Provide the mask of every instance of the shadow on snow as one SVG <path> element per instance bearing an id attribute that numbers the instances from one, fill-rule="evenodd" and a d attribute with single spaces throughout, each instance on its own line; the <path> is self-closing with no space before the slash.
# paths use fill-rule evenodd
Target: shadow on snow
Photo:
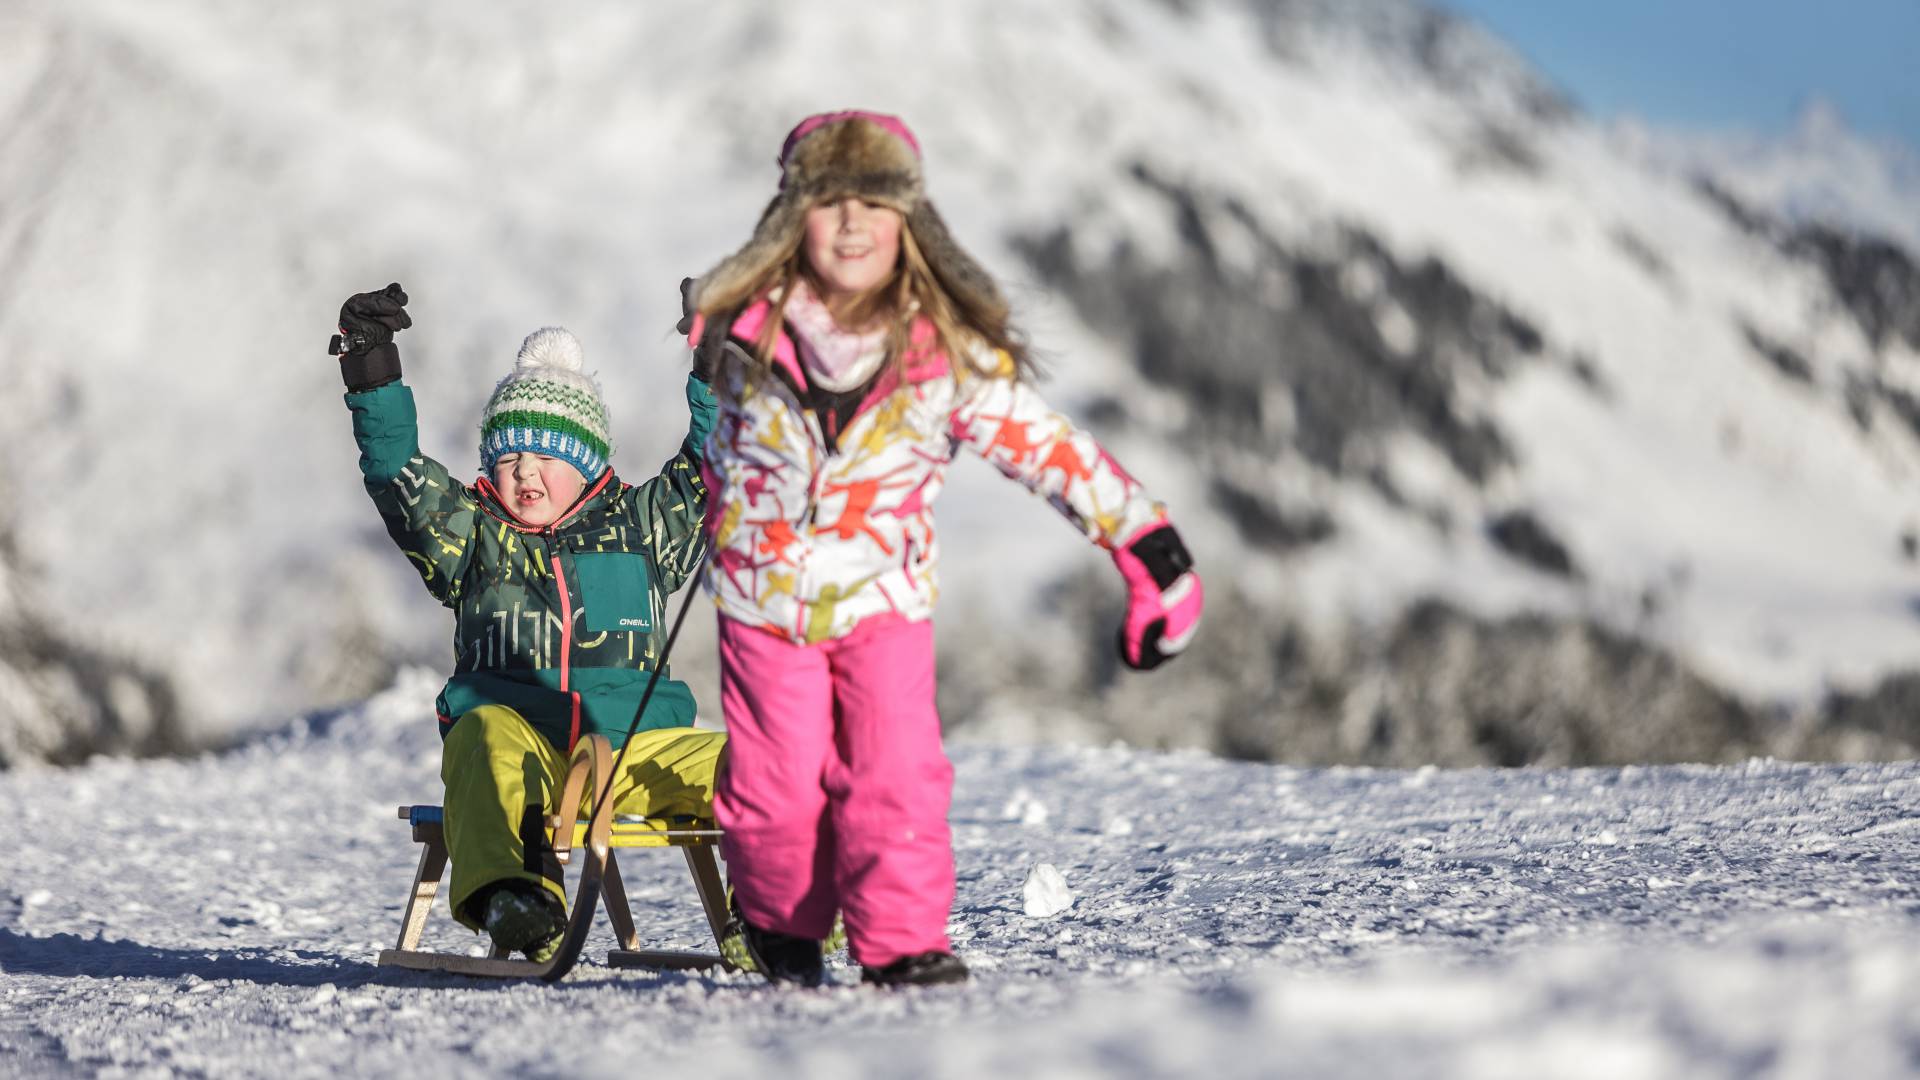
<path id="1" fill-rule="evenodd" d="M 7 928 L 0 928 L 0 971 L 10 975 L 34 974 L 59 977 L 179 979 L 192 976 L 204 981 L 227 980 L 290 986 L 372 982 L 378 969 L 370 963 L 345 959 L 335 954 L 308 950 L 244 948 L 230 950 L 165 948 L 124 941 L 62 933 L 46 937 L 27 936 Z"/>
<path id="2" fill-rule="evenodd" d="M 295 987 L 378 985 L 396 987 L 504 990 L 534 981 L 530 979 L 490 979 L 447 973 L 388 968 L 318 950 L 241 948 L 231 950 L 157 947 L 133 942 L 63 933 L 37 938 L 0 926 L 0 974 L 99 979 L 126 978 L 180 980 L 191 976 L 203 982 L 228 981 Z M 714 983 L 710 978 L 692 973 L 634 971 L 621 975 L 647 975 L 651 978 L 611 980 L 616 984 L 634 982 L 647 989 L 678 982 Z M 576 980 L 556 984 L 555 990 L 606 986 L 603 980 Z M 583 970 L 598 966 L 583 962 Z"/>

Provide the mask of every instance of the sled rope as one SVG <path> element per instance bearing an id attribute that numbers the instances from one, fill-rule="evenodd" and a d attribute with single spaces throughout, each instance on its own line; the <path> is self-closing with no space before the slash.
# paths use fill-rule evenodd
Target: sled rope
<path id="1" fill-rule="evenodd" d="M 687 594 L 670 630 L 669 635 L 650 677 L 619 749 L 592 805 L 587 820 L 596 820 L 605 800 L 611 797 L 624 756 L 642 719 L 651 696 L 666 666 L 676 640 L 696 595 L 701 592 L 711 547 L 687 582 Z"/>

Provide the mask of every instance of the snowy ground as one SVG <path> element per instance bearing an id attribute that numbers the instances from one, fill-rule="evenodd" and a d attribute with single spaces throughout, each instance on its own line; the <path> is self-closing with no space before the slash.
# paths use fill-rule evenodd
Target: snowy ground
<path id="1" fill-rule="evenodd" d="M 368 705 L 216 757 L 0 774 L 10 856 L 0 891 L 0 1072 L 9 1075 L 391 1075 L 411 1066 L 453 1075 L 946 1076 L 1892 1076 L 1920 1071 L 1920 764 L 1488 771 L 1305 770 L 1127 750 L 959 746 L 955 821 L 961 882 L 953 936 L 978 975 L 969 987 L 889 994 L 860 989 L 844 966 L 831 990 L 779 993 L 751 977 L 613 972 L 599 965 L 608 936 L 562 986 L 492 983 L 376 969 L 373 955 L 390 941 L 415 854 L 392 806 L 437 799 L 437 745 L 426 715 L 435 680 L 417 672 Z M 636 852 L 624 863 L 644 936 L 695 944 L 700 917 L 677 858 Z M 1052 918 L 1027 917 L 1022 886 L 1039 863 L 1057 866 L 1078 898 Z M 437 918 L 438 942 L 464 948 L 477 940 Z"/>

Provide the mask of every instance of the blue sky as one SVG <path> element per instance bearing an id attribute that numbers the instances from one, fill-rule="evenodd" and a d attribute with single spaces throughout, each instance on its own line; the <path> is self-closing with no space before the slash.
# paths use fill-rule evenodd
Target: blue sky
<path id="1" fill-rule="evenodd" d="M 1833 103 L 1854 129 L 1877 135 L 1893 135 L 1920 149 L 1920 14 L 1920 0 L 1587 0 L 1441 0 L 1442 5 L 1475 19 L 1520 50 L 1589 111 L 1604 118 L 1628 113 L 1675 127 L 1776 132 L 1789 127 L 1805 102 L 1817 96 Z"/>

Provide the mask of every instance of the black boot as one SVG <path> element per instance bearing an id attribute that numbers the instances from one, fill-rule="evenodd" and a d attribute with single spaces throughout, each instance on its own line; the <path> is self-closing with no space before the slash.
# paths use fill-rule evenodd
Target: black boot
<path id="1" fill-rule="evenodd" d="M 821 943 L 817 940 L 762 930 L 752 925 L 734 908 L 723 938 L 735 940 L 744 948 L 752 963 L 736 965 L 758 971 L 771 982 L 812 988 L 821 986 L 825 980 L 824 965 Z M 723 954 L 727 951 L 728 942 L 723 942 Z"/>
<path id="2" fill-rule="evenodd" d="M 883 987 L 922 986 L 962 983 L 970 978 L 969 970 L 959 958 L 947 952 L 931 951 L 907 956 L 882 967 L 864 967 L 861 981 Z"/>

